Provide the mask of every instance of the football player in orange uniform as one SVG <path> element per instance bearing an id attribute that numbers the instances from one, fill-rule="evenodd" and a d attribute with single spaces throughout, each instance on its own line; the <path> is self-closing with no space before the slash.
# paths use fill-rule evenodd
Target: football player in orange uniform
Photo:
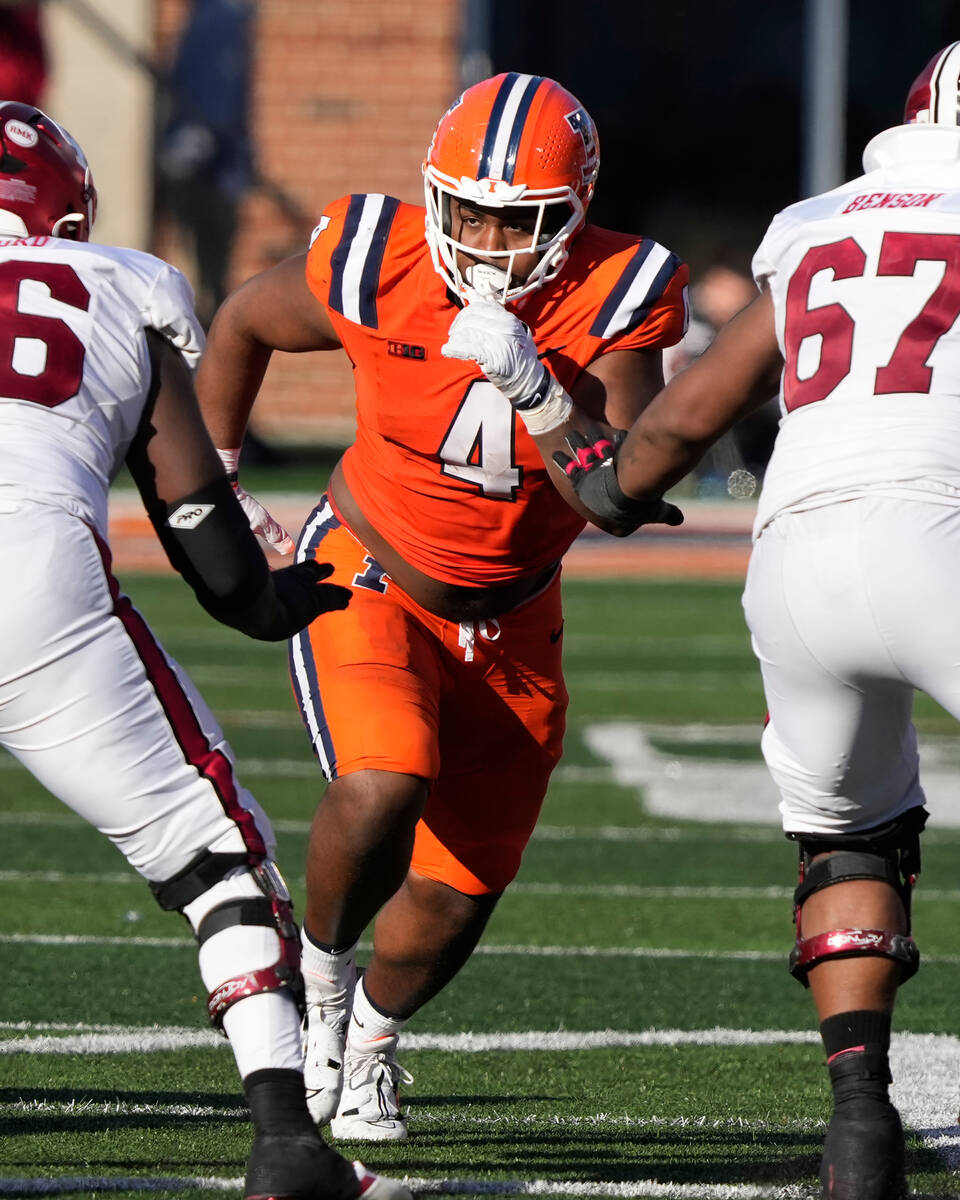
<path id="1" fill-rule="evenodd" d="M 384 1141 L 408 1136 L 398 1102 L 397 1034 L 407 1019 L 449 981 L 471 954 L 501 893 L 514 878 L 561 750 L 567 695 L 561 671 L 560 559 L 584 526 L 570 483 L 550 458 L 551 441 L 575 401 L 589 416 L 626 429 L 662 384 L 661 349 L 680 339 L 686 324 L 686 265 L 651 238 L 616 233 L 585 223 L 600 160 L 594 123 L 577 99 L 551 79 L 508 72 L 469 88 L 441 119 L 423 165 L 427 210 L 376 193 L 346 196 L 325 209 L 308 251 L 252 278 L 226 301 L 214 322 L 197 384 L 206 419 L 228 471 L 235 471 L 246 423 L 272 351 L 345 350 L 355 367 L 358 432 L 298 539 L 296 558 L 333 562 L 333 579 L 354 591 L 348 610 L 326 616 L 290 644 L 291 672 L 300 712 L 329 785 L 314 819 L 308 853 L 303 967 L 308 990 L 307 1083 L 314 1117 L 337 1137 Z M 251 524 L 279 546 L 287 534 L 241 489 Z M 355 944 L 375 914 L 374 953 L 359 985 L 354 960 Z M 654 501 L 646 519 L 677 521 L 678 511 Z"/>

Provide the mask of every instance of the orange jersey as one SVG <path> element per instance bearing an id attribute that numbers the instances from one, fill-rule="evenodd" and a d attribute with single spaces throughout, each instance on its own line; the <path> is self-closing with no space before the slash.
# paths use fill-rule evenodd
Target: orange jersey
<path id="1" fill-rule="evenodd" d="M 555 490 L 535 444 L 511 406 L 473 363 L 441 357 L 450 325 L 459 309 L 433 265 L 424 236 L 424 209 L 377 194 L 342 197 L 326 209 L 307 256 L 307 282 L 323 305 L 354 367 L 357 398 L 357 440 L 342 459 L 346 482 L 365 516 L 406 561 L 430 577 L 452 584 L 487 586 L 506 582 L 559 560 L 585 524 Z M 569 391 L 585 367 L 607 351 L 673 345 L 685 332 L 687 267 L 677 257 L 651 239 L 617 233 L 588 225 L 572 242 L 569 259 L 558 279 L 530 295 L 517 309 L 550 369 Z"/>

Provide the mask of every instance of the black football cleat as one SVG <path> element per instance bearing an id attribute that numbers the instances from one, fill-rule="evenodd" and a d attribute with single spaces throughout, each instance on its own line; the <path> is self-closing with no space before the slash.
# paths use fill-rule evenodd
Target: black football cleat
<path id="1" fill-rule="evenodd" d="M 852 1096 L 836 1105 L 827 1131 L 820 1171 L 821 1196 L 826 1200 L 903 1200 L 907 1195 L 904 1158 L 904 1136 L 899 1115 L 894 1105 L 875 1096 Z"/>
<path id="2" fill-rule="evenodd" d="M 326 1144 L 318 1134 L 301 1133 L 288 1135 L 255 1134 L 247 1165 L 244 1200 L 357 1200 L 361 1190 L 361 1182 L 353 1165 Z"/>

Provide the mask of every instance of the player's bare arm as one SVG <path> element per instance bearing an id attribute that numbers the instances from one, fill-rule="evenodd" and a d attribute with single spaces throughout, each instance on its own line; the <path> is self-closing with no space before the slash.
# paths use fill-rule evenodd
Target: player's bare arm
<path id="1" fill-rule="evenodd" d="M 152 523 L 172 565 L 192 587 L 202 605 L 219 621 L 260 640 L 282 640 L 293 635 L 323 612 L 346 607 L 350 596 L 348 589 L 320 583 L 331 572 L 328 564 L 300 563 L 271 574 L 206 431 L 196 402 L 190 373 L 181 354 L 159 334 L 147 330 L 152 369 L 152 394 L 126 459 Z"/>
<path id="2" fill-rule="evenodd" d="M 622 537 L 646 522 L 680 523 L 678 510 L 662 501 L 663 494 L 689 472 L 709 448 L 735 422 L 765 402 L 778 388 L 782 360 L 776 339 L 772 300 L 766 290 L 724 328 L 706 352 L 678 375 L 645 408 L 618 449 L 602 434 L 599 439 L 568 421 L 562 432 L 568 448 L 554 452 L 554 464 L 564 471 L 594 524 Z"/>
<path id="3" fill-rule="evenodd" d="M 776 338 L 773 305 L 769 292 L 765 291 L 724 327 L 706 352 L 672 379 L 633 425 L 617 456 L 616 471 L 619 484 L 627 497 L 645 499 L 660 496 L 696 466 L 709 447 L 736 422 L 768 400 L 778 390 L 782 359 Z"/>
<path id="4" fill-rule="evenodd" d="M 294 551 L 294 541 L 263 505 L 240 486 L 238 475 L 240 451 L 252 407 L 259 392 L 273 351 L 299 352 L 340 348 L 340 343 L 324 310 L 310 291 L 305 280 L 305 254 L 292 257 L 250 279 L 224 302 L 212 325 L 196 386 L 202 412 L 225 471 L 234 489 L 252 530 L 277 552 L 286 556 Z"/>
<path id="5" fill-rule="evenodd" d="M 568 451 L 567 434 L 572 431 L 582 434 L 592 445 L 605 438 L 614 445 L 618 431 L 628 430 L 664 386 L 661 350 L 643 349 L 607 353 L 589 365 L 578 379 L 571 392 L 574 407 L 566 424 L 534 437 L 555 486 L 575 511 L 607 532 L 616 533 L 617 529 L 586 507 L 578 496 L 568 475 L 553 458 L 554 454 Z"/>
<path id="6" fill-rule="evenodd" d="M 341 345 L 324 309 L 311 292 L 305 279 L 305 254 L 290 258 L 248 280 L 224 302 L 211 325 L 206 350 L 197 375 L 196 388 L 203 416 L 216 447 L 239 447 L 273 351 L 299 352 L 336 349 Z"/>

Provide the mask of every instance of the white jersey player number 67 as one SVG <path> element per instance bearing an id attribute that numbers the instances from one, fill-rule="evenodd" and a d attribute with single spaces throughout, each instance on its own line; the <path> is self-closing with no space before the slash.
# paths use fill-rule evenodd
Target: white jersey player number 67
<path id="1" fill-rule="evenodd" d="M 821 271 L 831 271 L 835 280 L 863 277 L 868 255 L 852 236 L 829 244 L 813 247 L 805 254 L 788 285 L 784 337 L 787 362 L 793 365 L 784 372 L 784 402 L 788 412 L 825 398 L 850 373 L 855 321 L 839 302 L 809 309 L 808 300 L 812 278 Z M 877 276 L 912 276 L 921 261 L 943 262 L 945 274 L 919 313 L 905 326 L 887 364 L 876 369 L 874 395 L 905 392 L 928 393 L 933 370 L 926 364 L 940 338 L 951 329 L 960 314 L 960 235 L 887 231 L 883 237 L 877 268 Z M 819 366 L 813 374 L 801 380 L 796 369 L 802 341 L 817 334 L 822 338 Z"/>

